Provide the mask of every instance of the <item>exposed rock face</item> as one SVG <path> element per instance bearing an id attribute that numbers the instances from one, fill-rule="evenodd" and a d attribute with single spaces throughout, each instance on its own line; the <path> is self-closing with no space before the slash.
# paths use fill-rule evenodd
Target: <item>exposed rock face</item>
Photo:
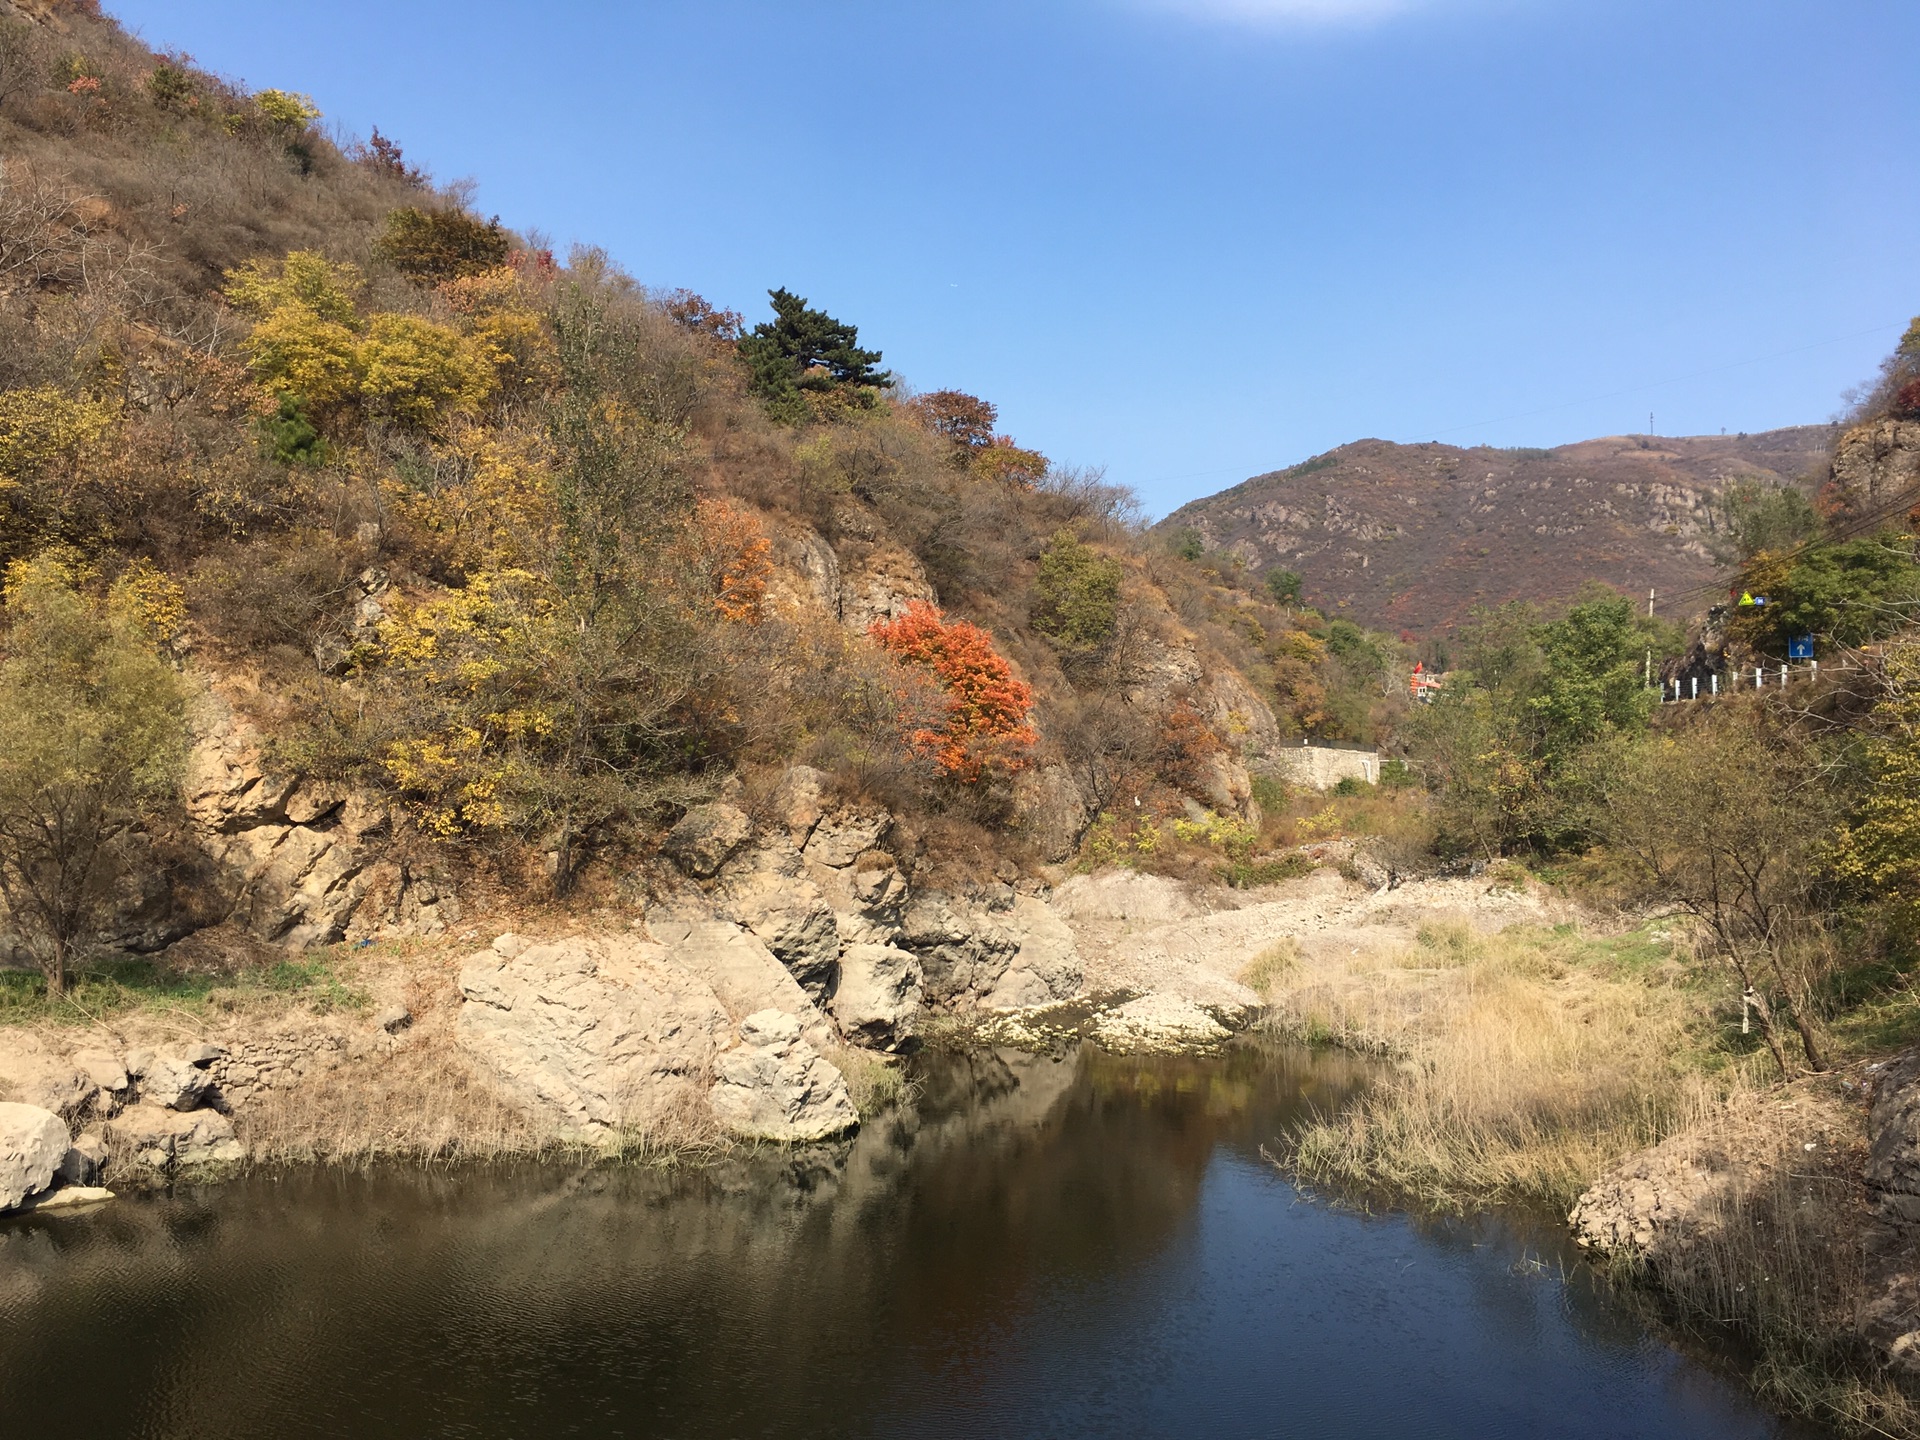
<path id="1" fill-rule="evenodd" d="M 716 1117 L 732 1132 L 748 1137 L 785 1142 L 816 1142 L 857 1128 L 858 1118 L 841 1072 L 823 1058 L 802 1034 L 798 1020 L 779 1010 L 767 1009 L 748 1016 L 741 1024 L 741 1044 L 719 1056 L 710 1100 Z"/>
<path id="2" fill-rule="evenodd" d="M 119 1163 L 167 1175 L 215 1164 L 234 1164 L 244 1159 L 244 1149 L 236 1137 L 232 1121 L 218 1112 L 204 1109 L 182 1114 L 155 1104 L 141 1103 L 124 1110 L 109 1123 L 105 1139 Z"/>
<path id="3" fill-rule="evenodd" d="M 664 948 L 624 937 L 573 938 L 536 946 L 505 935 L 490 949 L 468 957 L 459 977 L 464 1003 L 457 1022 L 458 1042 L 525 1105 L 552 1116 L 570 1131 L 590 1138 L 607 1135 L 620 1126 L 641 1124 L 704 1097 L 716 1052 L 731 1039 L 730 1019 L 710 986 L 667 961 Z"/>
<path id="4" fill-rule="evenodd" d="M 697 878 L 711 878 L 749 838 L 752 828 L 749 818 L 736 807 L 721 802 L 694 807 L 670 830 L 662 843 L 662 852 L 685 872 Z"/>
<path id="5" fill-rule="evenodd" d="M 1004 1009 L 1043 1005 L 1068 998 L 1078 992 L 1083 982 L 1083 970 L 1072 930 L 1046 903 L 1034 897 L 1022 896 L 1015 899 L 1005 926 L 1018 943 L 1010 962 L 981 1002 L 989 1008 Z"/>
<path id="6" fill-rule="evenodd" d="M 833 1013 L 843 1035 L 870 1048 L 894 1051 L 909 1048 L 917 1038 L 917 1018 L 922 1004 L 922 971 L 919 961 L 907 951 L 883 944 L 853 944 L 841 956 L 841 982 L 833 1000 Z"/>
<path id="7" fill-rule="evenodd" d="M 258 735 L 218 695 L 205 696 L 185 791 L 186 809 L 208 852 L 226 877 L 221 886 L 231 901 L 229 908 L 253 934 L 294 947 L 331 943 L 342 938 L 366 892 L 367 842 L 388 825 L 386 814 L 357 796 L 295 777 L 276 777 L 267 772 Z"/>
<path id="8" fill-rule="evenodd" d="M 1071 858 L 1094 817 L 1074 780 L 1064 765 L 1053 765 L 1021 772 L 1015 779 L 1014 807 L 1019 827 L 1049 863 L 1061 863 Z"/>
<path id="9" fill-rule="evenodd" d="M 853 865 L 863 853 L 876 850 L 892 825 L 892 818 L 884 812 L 839 811 L 817 820 L 802 852 L 808 861 L 832 868 L 845 868 Z"/>
<path id="10" fill-rule="evenodd" d="M 882 545 L 841 569 L 840 614 L 846 628 L 863 635 L 875 622 L 899 618 L 915 603 L 937 604 L 937 597 L 921 564 L 913 555 L 898 546 Z"/>
<path id="11" fill-rule="evenodd" d="M 738 1023 L 753 1013 L 772 1008 L 797 1016 L 802 1028 L 817 1045 L 829 1042 L 833 1033 L 824 1016 L 788 970 L 761 941 L 732 922 L 706 919 L 662 919 L 649 921 L 648 932 L 666 948 L 663 958 L 673 970 L 704 984 L 719 1001 L 728 1018 Z"/>
<path id="12" fill-rule="evenodd" d="M 1882 1211 L 1892 1219 L 1920 1223 L 1920 1050 L 1910 1051 L 1885 1065 L 1875 1077 L 1872 1101 L 1868 1117 L 1869 1154 L 1864 1176 Z"/>
<path id="13" fill-rule="evenodd" d="M 1857 508 L 1865 509 L 1883 504 L 1920 483 L 1920 421 L 1883 418 L 1854 428 L 1840 439 L 1832 464 L 1832 485 Z"/>
<path id="14" fill-rule="evenodd" d="M 0 1213 L 15 1208 L 50 1186 L 69 1148 L 69 1131 L 64 1121 L 54 1112 L 36 1105 L 0 1102 Z"/>
<path id="15" fill-rule="evenodd" d="M 808 880 L 759 869 L 735 879 L 723 901 L 724 914 L 742 925 L 770 950 L 814 1001 L 823 1002 L 831 993 L 838 976 L 840 940 L 834 911 L 815 884 Z"/>
<path id="16" fill-rule="evenodd" d="M 769 798 L 769 808 L 773 821 L 785 828 L 794 845 L 803 847 L 826 812 L 824 793 L 826 775 L 811 766 L 797 765 L 787 768 Z"/>
<path id="17" fill-rule="evenodd" d="M 1010 891 L 1002 898 L 998 913 L 988 904 L 971 904 L 955 896 L 929 895 L 916 900 L 907 908 L 897 943 L 919 957 L 923 971 L 925 998 L 932 1004 L 953 1005 L 979 999 L 997 984 L 1019 947 L 1019 938 L 1002 922 L 1013 898 Z"/>
<path id="18" fill-rule="evenodd" d="M 1056 888 L 1050 900 L 1054 912 L 1067 918 L 1095 921 L 1124 921 L 1139 925 L 1157 925 L 1197 917 L 1202 913 L 1183 884 L 1171 878 L 1118 869 L 1095 875 L 1075 875 Z"/>

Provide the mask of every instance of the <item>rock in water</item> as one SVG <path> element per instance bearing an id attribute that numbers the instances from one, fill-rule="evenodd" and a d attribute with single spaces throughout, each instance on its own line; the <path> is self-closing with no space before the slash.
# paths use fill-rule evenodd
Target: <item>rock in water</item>
<path id="1" fill-rule="evenodd" d="M 711 1099 L 713 1112 L 728 1129 L 741 1136 L 785 1142 L 818 1141 L 856 1129 L 859 1120 L 841 1072 L 821 1056 L 803 1036 L 796 1017 L 771 1008 L 747 1017 L 741 1027 L 741 1045 L 719 1056 Z"/>
<path id="2" fill-rule="evenodd" d="M 71 1144 L 67 1124 L 56 1114 L 42 1107 L 15 1103 L 0 1103 L 0 1213 L 19 1207 L 23 1201 L 49 1187 Z"/>
<path id="3" fill-rule="evenodd" d="M 236 1163 L 246 1157 L 230 1119 L 216 1111 L 204 1110 L 182 1113 L 145 1101 L 122 1112 L 109 1123 L 107 1138 L 116 1156 L 127 1164 L 162 1173 Z"/>
<path id="4" fill-rule="evenodd" d="M 843 1034 L 863 1045 L 894 1052 L 908 1048 L 918 1036 L 917 1021 L 922 1002 L 922 968 L 914 955 L 890 945 L 858 944 L 849 946 L 841 958 L 841 981 L 833 1002 L 833 1014 Z"/>
<path id="5" fill-rule="evenodd" d="M 706 1087 L 715 1054 L 732 1037 L 730 1020 L 709 984 L 666 962 L 661 947 L 622 936 L 596 936 L 529 945 L 515 937 L 502 937 L 493 949 L 468 957 L 459 976 L 464 1002 L 455 1028 L 459 1044 L 526 1107 L 550 1115 L 568 1130 L 587 1138 L 607 1138 L 618 1126 L 645 1125 Z"/>
<path id="6" fill-rule="evenodd" d="M 1137 1051 L 1177 1050 L 1216 1044 L 1229 1038 L 1231 1033 L 1206 1010 L 1185 997 L 1151 992 L 1101 1014 L 1094 1025 L 1097 1038 L 1108 1048 Z"/>
<path id="7" fill-rule="evenodd" d="M 684 871 L 698 879 L 714 876 L 748 838 L 752 827 L 747 815 L 733 805 L 714 803 L 694 807 L 669 831 L 662 844 L 662 851 Z"/>

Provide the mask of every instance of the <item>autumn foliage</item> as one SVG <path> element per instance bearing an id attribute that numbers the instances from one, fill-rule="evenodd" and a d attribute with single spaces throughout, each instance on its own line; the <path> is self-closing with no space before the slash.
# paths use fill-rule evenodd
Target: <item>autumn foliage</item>
<path id="1" fill-rule="evenodd" d="M 728 500 L 714 499 L 700 502 L 696 514 L 705 548 L 714 612 L 727 621 L 758 622 L 762 617 L 765 596 L 772 573 L 771 544 L 754 515 Z"/>
<path id="2" fill-rule="evenodd" d="M 914 726 L 905 737 L 913 748 L 932 759 L 942 774 L 963 784 L 978 784 L 993 774 L 1007 775 L 1025 768 L 1037 736 L 1031 721 L 1033 691 L 995 650 L 989 632 L 964 620 L 948 621 L 940 608 L 918 601 L 896 620 L 875 622 L 868 633 L 875 642 L 905 661 L 929 669 L 946 695 L 946 716 L 942 727 Z"/>

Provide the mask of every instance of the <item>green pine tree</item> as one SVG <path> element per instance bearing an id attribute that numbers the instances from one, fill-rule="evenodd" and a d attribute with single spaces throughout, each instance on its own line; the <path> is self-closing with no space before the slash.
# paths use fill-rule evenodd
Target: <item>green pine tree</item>
<path id="1" fill-rule="evenodd" d="M 877 368 L 882 353 L 859 347 L 857 328 L 810 307 L 804 299 L 782 288 L 768 292 L 777 318 L 760 324 L 737 344 L 749 367 L 753 388 L 776 418 L 793 421 L 806 417 L 806 392 L 865 392 L 892 387 L 892 377 Z"/>

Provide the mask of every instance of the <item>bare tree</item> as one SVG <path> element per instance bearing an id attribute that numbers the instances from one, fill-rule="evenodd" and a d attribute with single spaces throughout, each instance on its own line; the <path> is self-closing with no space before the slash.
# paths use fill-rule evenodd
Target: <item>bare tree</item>
<path id="1" fill-rule="evenodd" d="M 1712 952 L 1736 977 L 1782 1075 L 1791 1073 L 1780 1027 L 1782 1016 L 1797 1034 L 1808 1066 L 1817 1072 L 1828 1068 L 1815 1023 L 1812 994 L 1825 954 L 1815 850 L 1833 834 L 1838 805 L 1811 753 L 1793 735 L 1769 730 L 1761 719 L 1729 716 L 1673 736 L 1656 736 L 1625 750 L 1606 788 L 1596 828 L 1628 864 L 1646 897 L 1674 906 L 1700 921 Z"/>

